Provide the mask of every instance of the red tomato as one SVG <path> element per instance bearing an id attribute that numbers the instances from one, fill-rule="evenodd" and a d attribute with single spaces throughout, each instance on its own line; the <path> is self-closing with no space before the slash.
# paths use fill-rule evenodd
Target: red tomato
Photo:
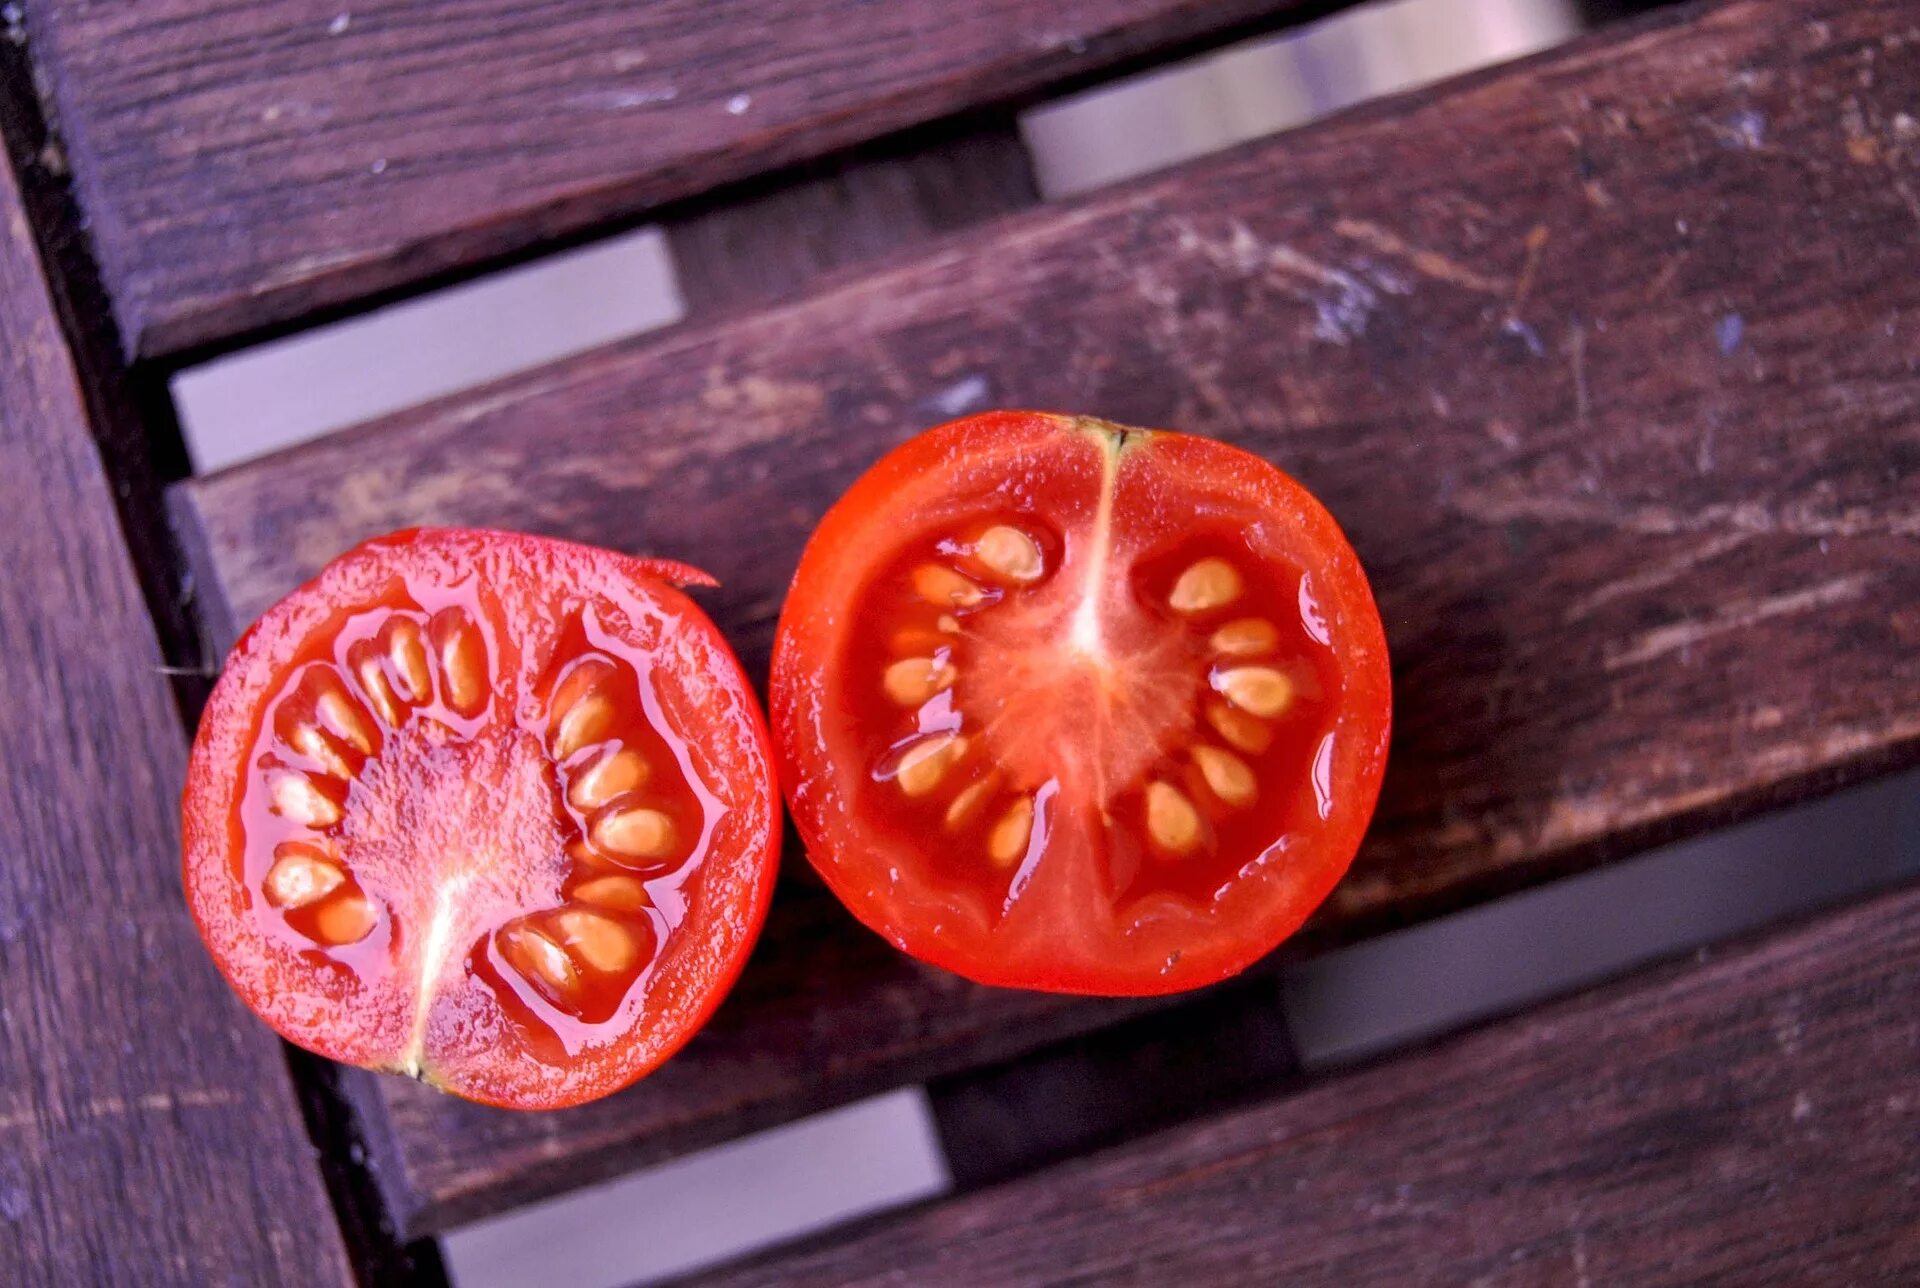
<path id="1" fill-rule="evenodd" d="M 1241 971 L 1298 928 L 1348 868 L 1373 809 L 1387 753 L 1391 690 L 1383 630 L 1359 562 L 1330 515 L 1296 483 L 1257 457 L 1210 440 L 1062 416 L 1012 412 L 976 416 L 926 432 L 880 460 L 827 514 L 805 550 L 778 628 L 770 702 L 790 805 L 814 866 L 858 918 L 909 953 L 980 982 L 1059 992 L 1142 996 L 1193 988 Z"/>
<path id="2" fill-rule="evenodd" d="M 739 973 L 765 914 L 778 860 L 778 796 L 763 719 L 745 675 L 712 623 L 675 585 L 714 583 L 696 569 L 514 533 L 416 529 L 362 544 L 268 611 L 236 645 L 198 728 L 183 805 L 185 890 L 205 943 L 230 982 L 252 1008 L 291 1042 L 344 1062 L 411 1075 L 476 1101 L 517 1108 L 568 1106 L 617 1090 L 659 1065 L 701 1026 Z"/>

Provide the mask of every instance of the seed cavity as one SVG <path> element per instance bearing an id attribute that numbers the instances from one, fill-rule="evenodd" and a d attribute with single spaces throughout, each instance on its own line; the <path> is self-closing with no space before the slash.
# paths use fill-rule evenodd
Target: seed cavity
<path id="1" fill-rule="evenodd" d="M 911 625 L 896 631 L 891 640 L 891 651 L 896 655 L 904 657 L 923 657 L 950 645 L 951 641 L 935 630 L 923 625 Z"/>
<path id="2" fill-rule="evenodd" d="M 330 827 L 342 818 L 342 807 L 325 793 L 304 772 L 277 766 L 268 772 L 266 782 L 273 811 L 295 824 L 316 829 Z"/>
<path id="3" fill-rule="evenodd" d="M 978 605 L 985 598 L 985 593 L 977 584 L 954 570 L 938 564 L 928 563 L 918 566 L 912 575 L 912 582 L 915 593 L 926 602 L 942 608 L 966 608 Z"/>
<path id="4" fill-rule="evenodd" d="M 578 901 L 621 912 L 638 912 L 651 905 L 641 880 L 621 875 L 609 875 L 595 878 L 582 883 L 572 892 Z"/>
<path id="5" fill-rule="evenodd" d="M 1208 557 L 1197 561 L 1184 570 L 1176 581 L 1169 595 L 1169 606 L 1182 615 L 1194 615 L 1208 612 L 1224 607 L 1239 598 L 1243 588 L 1241 576 L 1233 566 L 1222 558 Z"/>
<path id="6" fill-rule="evenodd" d="M 1038 580 L 1044 570 L 1041 550 L 1032 537 L 1016 527 L 1003 524 L 988 528 L 976 541 L 973 550 L 975 558 L 998 577 L 1023 586 Z"/>
<path id="7" fill-rule="evenodd" d="M 562 943 L 580 963 L 595 971 L 609 974 L 625 972 L 638 961 L 639 947 L 631 930 L 605 914 L 591 909 L 574 907 L 564 909 L 555 916 L 555 925 Z"/>
<path id="8" fill-rule="evenodd" d="M 924 795 L 933 790 L 953 765 L 959 761 L 967 747 L 967 739 L 950 733 L 941 733 L 915 743 L 900 756 L 894 780 L 906 795 L 916 797 Z"/>
<path id="9" fill-rule="evenodd" d="M 1221 693 L 1235 706 L 1255 716 L 1271 719 L 1279 715 L 1289 707 L 1294 697 L 1294 684 L 1284 673 L 1269 667 L 1243 666 L 1216 672 L 1212 680 L 1214 688 Z"/>
<path id="10" fill-rule="evenodd" d="M 1198 845 L 1201 837 L 1201 820 L 1191 800 L 1177 788 L 1167 782 L 1155 780 L 1148 785 L 1145 793 L 1147 830 L 1151 840 L 1162 849 L 1179 854 L 1189 853 Z"/>
<path id="11" fill-rule="evenodd" d="M 1208 788 L 1218 799 L 1231 806 L 1244 807 L 1252 803 L 1257 795 L 1257 783 L 1253 772 L 1248 765 L 1230 752 L 1210 746 L 1198 746 L 1193 749 L 1193 759 Z"/>
<path id="12" fill-rule="evenodd" d="M 489 686 L 488 663 L 484 638 L 461 608 L 451 607 L 440 611 L 430 620 L 428 631 L 442 675 L 445 700 L 450 708 L 463 717 L 473 718 L 485 708 Z"/>
<path id="13" fill-rule="evenodd" d="M 342 945 L 359 942 L 370 933 L 377 921 L 377 913 L 370 901 L 358 891 L 348 891 L 319 906 L 315 916 L 315 926 L 320 938 L 329 944 Z"/>
<path id="14" fill-rule="evenodd" d="M 1034 810 L 1032 798 L 1023 795 L 1016 800 L 995 824 L 987 839 L 989 856 L 995 864 L 1003 867 L 1013 863 L 1025 854 L 1033 828 Z"/>
<path id="15" fill-rule="evenodd" d="M 388 653 L 403 690 L 402 695 L 417 706 L 431 701 L 433 694 L 431 674 L 422 632 L 419 624 L 409 617 L 397 616 L 389 620 L 385 628 L 388 635 Z"/>
<path id="16" fill-rule="evenodd" d="M 664 812 L 648 807 L 630 805 L 610 808 L 595 818 L 590 829 L 590 840 L 603 853 L 633 859 L 659 859 L 671 854 L 675 844 L 675 829 L 671 819 Z"/>
<path id="17" fill-rule="evenodd" d="M 583 812 L 595 810 L 618 796 L 634 790 L 644 784 L 650 773 L 648 764 L 638 751 L 630 748 L 606 749 L 572 777 L 568 790 L 568 801 Z"/>
<path id="18" fill-rule="evenodd" d="M 958 674 L 952 663 L 936 657 L 910 657 L 891 664 L 883 673 L 883 688 L 891 700 L 904 707 L 919 707 L 939 693 L 951 687 Z"/>
<path id="19" fill-rule="evenodd" d="M 1227 623 L 1214 632 L 1210 640 L 1210 647 L 1217 653 L 1232 657 L 1255 657 L 1270 653 L 1278 644 L 1279 636 L 1277 628 L 1269 621 L 1259 618 L 1242 618 Z"/>
<path id="20" fill-rule="evenodd" d="M 329 895 L 344 883 L 346 875 L 325 850 L 309 842 L 284 842 L 275 848 L 275 860 L 264 878 L 264 891 L 269 902 L 275 907 L 289 909 L 305 907 Z"/>
<path id="21" fill-rule="evenodd" d="M 524 976 L 537 982 L 543 982 L 552 990 L 571 993 L 578 984 L 578 972 L 572 959 L 563 948 L 545 933 L 524 923 L 504 927 L 499 937 L 502 954 L 511 965 Z"/>

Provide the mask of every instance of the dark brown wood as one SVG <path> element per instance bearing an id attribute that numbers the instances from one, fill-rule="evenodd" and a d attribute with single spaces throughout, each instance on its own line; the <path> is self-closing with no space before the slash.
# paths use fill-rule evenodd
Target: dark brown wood
<path id="1" fill-rule="evenodd" d="M 0 1169 L 0 1278 L 19 1283 L 350 1283 L 352 1277 L 277 1040 L 234 999 L 201 948 L 179 891 L 177 809 L 186 751 L 154 635 L 145 613 L 13 177 L 0 166 L 0 511 L 10 516 L 0 534 L 0 745 L 7 749 L 0 805 Z"/>
<path id="2" fill-rule="evenodd" d="M 733 311 L 795 296 L 823 273 L 877 260 L 929 238 L 1040 203 L 1040 198 L 1027 151 L 1012 121 L 1003 121 L 936 136 L 921 130 L 909 145 L 824 164 L 758 195 L 736 194 L 709 209 L 684 213 L 664 225 L 682 294 L 690 316 Z"/>
<path id="3" fill-rule="evenodd" d="M 1910 890 L 1716 956 L 1631 980 L 1260 1107 L 1169 1133 L 703 1281 L 716 1285 L 1077 1283 L 1346 1284 L 1373 1282 L 1770 1285 L 1912 1283 L 1920 1273 L 1920 1101 L 1913 1070 L 1920 1043 L 1920 894 Z"/>
<path id="4" fill-rule="evenodd" d="M 1127 189 L 948 240 L 931 257 L 759 315 L 622 345 L 184 487 L 175 498 L 226 635 L 354 540 L 409 522 L 495 523 L 694 560 L 726 583 L 705 598 L 755 674 L 763 674 L 775 615 L 801 544 L 821 509 L 881 451 L 924 425 L 980 405 L 1046 405 L 1210 433 L 1251 447 L 1303 478 L 1341 519 L 1371 571 L 1396 663 L 1396 738 L 1377 822 L 1354 870 L 1293 952 L 1429 916 L 1920 757 L 1920 272 L 1912 103 L 1920 52 L 1905 5 L 1777 0 L 1726 5 L 1604 35 L 1523 65 L 1414 94 Z M 396 1081 L 379 1084 L 399 1165 L 386 1173 L 400 1210 L 426 1225 L 894 1083 L 993 1060 L 1130 1014 L 1127 1007 L 978 991 L 897 957 L 801 879 L 791 881 L 738 995 L 683 1057 L 631 1093 L 576 1113 L 528 1119 L 473 1110 Z"/>
<path id="5" fill-rule="evenodd" d="M 1002 1179 L 1274 1091 L 1301 1071 L 1277 981 L 1263 974 L 1242 979 L 1187 1004 L 1076 1037 L 1008 1063 L 930 1081 L 925 1090 L 954 1186 L 964 1190 Z"/>
<path id="6" fill-rule="evenodd" d="M 967 109 L 1033 94 L 1157 50 L 1222 41 L 1315 0 L 991 0 L 983 3 L 725 0 L 547 0 L 543 3 L 271 0 L 244 5 L 175 0 L 129 6 L 53 0 L 26 6 L 30 43 L 45 79 L 128 346 L 143 357 L 210 343 L 636 215 L 650 207 Z"/>

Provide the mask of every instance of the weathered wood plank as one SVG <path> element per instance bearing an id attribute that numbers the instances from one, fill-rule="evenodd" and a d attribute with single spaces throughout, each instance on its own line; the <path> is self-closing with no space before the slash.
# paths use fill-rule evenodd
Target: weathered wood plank
<path id="1" fill-rule="evenodd" d="M 716 1285 L 1072 1283 L 1345 1284 L 1366 1282 L 1703 1284 L 1911 1283 L 1920 1272 L 1920 1100 L 1913 1073 L 1920 1046 L 1920 893 L 1909 890 L 1713 957 L 1636 978 L 1266 1105 L 1183 1128 L 702 1281 Z"/>
<path id="2" fill-rule="evenodd" d="M 820 165 L 757 194 L 731 193 L 708 209 L 690 211 L 664 224 L 683 299 L 692 318 L 738 310 L 796 296 L 822 274 L 882 259 L 933 237 L 1040 203 L 1028 151 L 1012 122 L 996 122 L 933 137 L 923 130 L 909 145 Z"/>
<path id="3" fill-rule="evenodd" d="M 640 6 L 615 0 L 443 0 L 426 7 L 407 0 L 273 0 L 243 5 L 184 0 L 128 5 L 48 0 L 26 7 L 31 47 L 43 71 L 128 347 L 143 357 L 204 344 L 516 251 L 955 112 L 1032 94 L 1162 48 L 1223 40 L 1312 0 L 1059 0 L 1055 3 L 828 0 L 660 0 Z"/>
<path id="4" fill-rule="evenodd" d="M 277 1040 L 244 1012 L 201 949 L 179 891 L 177 813 L 186 747 L 77 388 L 12 174 L 0 164 L 0 510 L 11 517 L 0 530 L 0 745 L 6 749 L 0 792 L 0 1237 L 0 1277 L 12 1283 L 350 1283 L 352 1277 Z"/>
<path id="5" fill-rule="evenodd" d="M 1396 662 L 1396 740 L 1376 826 L 1353 872 L 1294 951 L 1421 918 L 1920 756 L 1920 239 L 1911 86 L 1920 80 L 1920 27 L 1899 3 L 1754 0 L 1616 31 L 1521 66 L 1410 96 L 1089 201 L 1014 219 L 793 306 L 614 348 L 185 487 L 176 497 L 226 634 L 357 538 L 411 522 L 496 523 L 695 560 L 724 580 L 707 602 L 760 674 L 783 590 L 805 535 L 825 505 L 884 448 L 945 415 L 988 403 L 1061 407 L 1214 434 L 1260 451 L 1309 483 L 1342 521 L 1372 573 Z M 1129 1013 L 1127 1008 L 977 990 L 913 965 L 852 925 L 809 880 L 791 880 L 738 994 L 686 1054 L 630 1094 L 574 1113 L 532 1119 L 486 1114 L 390 1081 L 378 1089 L 400 1163 L 386 1173 L 401 1210 L 426 1225 L 890 1084 L 994 1059 Z"/>

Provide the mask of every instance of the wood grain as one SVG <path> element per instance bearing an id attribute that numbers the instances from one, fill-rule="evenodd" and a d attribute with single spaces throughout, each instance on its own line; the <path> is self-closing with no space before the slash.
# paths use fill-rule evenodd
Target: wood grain
<path id="1" fill-rule="evenodd" d="M 1029 155 L 1013 123 L 999 122 L 942 132 L 918 131 L 908 143 L 819 164 L 755 193 L 730 193 L 706 209 L 691 210 L 664 223 L 681 293 L 691 317 L 730 312 L 792 297 L 825 273 L 877 261 L 936 236 L 1040 203 Z"/>
<path id="2" fill-rule="evenodd" d="M 495 523 L 692 560 L 726 583 L 705 599 L 758 676 L 799 546 L 822 508 L 884 449 L 929 423 L 985 405 L 1045 405 L 1212 434 L 1250 447 L 1302 478 L 1344 523 L 1373 578 L 1395 658 L 1396 737 L 1380 811 L 1355 869 L 1293 952 L 1404 924 L 1920 757 L 1920 203 L 1909 89 L 1920 77 L 1911 11 L 1896 3 L 1759 0 L 1663 17 L 1509 69 L 1398 99 L 1147 182 L 946 241 L 922 259 L 779 309 L 613 348 L 184 487 L 174 497 L 225 635 L 357 539 L 409 522 Z M 634 1092 L 577 1113 L 528 1119 L 475 1111 L 394 1081 L 377 1090 L 399 1163 L 386 1173 L 401 1212 L 427 1225 L 897 1082 L 988 1061 L 1128 1014 L 1128 1008 L 985 992 L 909 964 L 793 879 L 736 997 L 685 1055 Z"/>
<path id="3" fill-rule="evenodd" d="M 186 748 L 49 296 L 13 176 L 0 166 L 0 509 L 12 517 L 0 532 L 6 572 L 0 581 L 0 743 L 6 753 L 0 800 L 0 1175 L 0 1277 L 12 1283 L 345 1284 L 352 1278 L 277 1040 L 234 999 L 201 948 L 180 894 L 177 812 Z"/>
<path id="4" fill-rule="evenodd" d="M 1626 982 L 1265 1105 L 1178 1130 L 881 1224 L 864 1232 L 701 1280 L 714 1285 L 1206 1283 L 1701 1284 L 1771 1285 L 1909 1283 L 1920 1275 L 1920 1100 L 1912 1073 L 1920 1042 L 1920 893 L 1907 891 L 1715 957 Z"/>
<path id="5" fill-rule="evenodd" d="M 437 0 L 268 0 L 244 5 L 188 0 L 122 5 L 85 0 L 46 0 L 26 7 L 31 48 L 45 78 L 128 347 L 143 357 L 214 342 L 639 214 L 648 208 L 957 112 L 1032 94 L 1159 49 L 1222 40 L 1312 0 L 991 0 L 954 6 L 934 0 L 657 0 L 641 6 L 618 0 Z"/>

